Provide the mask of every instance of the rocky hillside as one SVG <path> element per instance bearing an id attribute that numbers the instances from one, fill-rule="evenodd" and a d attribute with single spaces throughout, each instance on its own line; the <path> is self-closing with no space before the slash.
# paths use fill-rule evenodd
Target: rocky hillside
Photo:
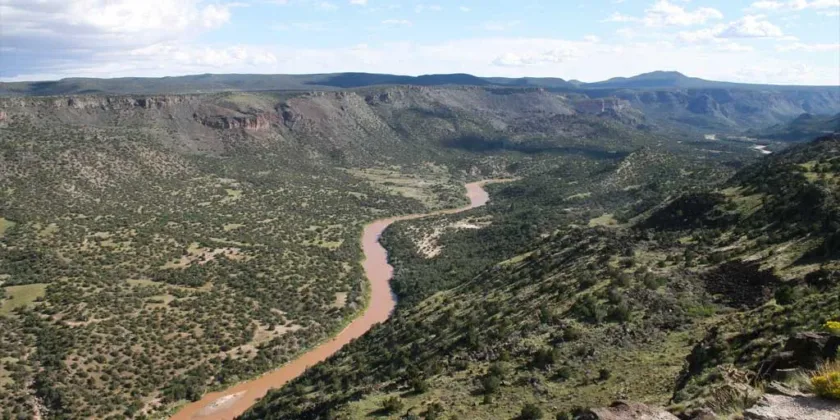
<path id="1" fill-rule="evenodd" d="M 752 130 L 746 133 L 749 136 L 765 140 L 792 142 L 797 142 L 806 141 L 813 138 L 836 132 L 840 132 L 840 113 L 833 115 L 817 115 L 806 113 L 797 117 L 788 123 L 784 124 L 777 124 L 761 130 Z"/>
<path id="2" fill-rule="evenodd" d="M 765 159 L 712 188 L 680 182 L 676 174 L 670 187 L 655 181 L 659 176 L 636 174 L 633 168 L 670 167 L 661 157 L 643 154 L 602 169 L 602 178 L 557 176 L 540 184 L 531 179 L 497 187 L 489 208 L 439 220 L 398 226 L 385 237 L 397 270 L 395 281 L 404 299 L 394 318 L 290 385 L 272 393 L 242 418 L 359 418 L 370 415 L 392 418 L 633 418 L 631 412 L 675 418 L 668 413 L 634 404 L 618 404 L 609 409 L 585 410 L 621 399 L 659 405 L 686 419 L 801 415 L 826 419 L 840 411 L 840 404 L 814 398 L 809 377 L 822 362 L 834 358 L 840 341 L 824 330 L 827 321 L 840 321 L 837 242 L 840 145 L 840 137 L 834 135 Z M 689 190 L 651 206 L 627 206 L 634 194 L 657 191 L 665 195 Z M 423 253 L 424 238 L 442 228 L 435 241 L 445 251 L 433 257 Z M 602 204 L 600 216 L 578 210 L 589 199 Z M 621 191 L 630 196 L 606 202 Z M 696 172 L 683 162 L 673 166 Z M 478 229 L 458 229 L 466 224 L 478 225 Z M 636 216 L 616 218 L 635 209 Z"/>
<path id="3" fill-rule="evenodd" d="M 155 95 L 177 93 L 183 94 L 234 91 L 323 91 L 399 85 L 421 87 L 465 86 L 486 87 L 541 88 L 594 100 L 606 98 L 610 101 L 619 99 L 648 116 L 649 122 L 661 125 L 666 129 L 738 132 L 747 128 L 761 128 L 786 122 L 802 113 L 833 114 L 840 112 L 840 86 L 782 86 L 745 84 L 710 81 L 686 76 L 676 72 L 653 72 L 627 78 L 618 78 L 592 83 L 569 82 L 556 78 L 484 78 L 465 74 L 427 75 L 416 77 L 378 74 L 348 73 L 313 75 L 202 75 L 160 78 L 86 79 L 79 78 L 48 82 L 30 82 L 0 83 L 0 95 L 11 96 L 77 95 L 94 94 L 132 94 Z"/>
<path id="4" fill-rule="evenodd" d="M 0 100 L 0 418 L 163 418 L 174 406 L 271 369 L 335 332 L 364 305 L 364 281 L 359 266 L 358 233 L 366 222 L 387 215 L 417 212 L 462 204 L 464 181 L 497 176 L 541 177 L 597 175 L 627 157 L 650 163 L 658 152 L 691 159 L 695 163 L 663 173 L 686 180 L 692 167 L 707 166 L 725 171 L 721 163 L 749 159 L 752 151 L 726 153 L 700 150 L 649 131 L 643 116 L 618 100 L 599 101 L 532 88 L 432 87 L 400 86 L 317 93 L 232 93 L 171 95 L 13 97 Z M 646 187 L 636 196 L 630 183 L 647 184 L 638 164 L 626 169 L 628 183 L 614 183 L 601 174 L 606 186 L 642 199 L 656 194 Z"/>
<path id="5" fill-rule="evenodd" d="M 280 146 L 292 153 L 335 164 L 368 164 L 409 157 L 424 156 L 439 158 L 460 150 L 489 151 L 556 152 L 575 147 L 596 151 L 628 151 L 645 144 L 654 144 L 658 140 L 643 128 L 644 116 L 618 100 L 590 100 L 584 97 L 563 95 L 539 89 L 477 88 L 465 87 L 415 87 L 403 86 L 352 91 L 294 94 L 270 93 L 228 93 L 213 95 L 142 96 L 83 96 L 0 99 L 0 107 L 7 122 L 22 117 L 39 126 L 63 124 L 99 127 L 130 127 L 143 131 L 164 145 L 179 151 L 219 155 L 237 150 L 251 151 Z"/>

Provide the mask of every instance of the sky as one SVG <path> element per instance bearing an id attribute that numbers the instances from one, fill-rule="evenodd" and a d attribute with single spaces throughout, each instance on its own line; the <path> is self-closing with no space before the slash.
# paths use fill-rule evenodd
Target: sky
<path id="1" fill-rule="evenodd" d="M 707 79 L 758 83 L 840 85 L 840 0 L 692 0 L 156 0 L 0 0 L 0 81 L 49 80 L 71 77 L 169 76 L 210 73 L 325 73 L 349 71 L 414 75 L 441 73 L 468 73 L 480 76 L 555 77 L 590 82 L 660 70 L 672 70 Z"/>

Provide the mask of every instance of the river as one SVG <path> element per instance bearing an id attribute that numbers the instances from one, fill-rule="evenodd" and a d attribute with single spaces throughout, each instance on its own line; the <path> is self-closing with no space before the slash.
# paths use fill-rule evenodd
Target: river
<path id="1" fill-rule="evenodd" d="M 389 284 L 394 268 L 388 264 L 387 252 L 379 242 L 380 236 L 388 226 L 397 221 L 415 219 L 435 215 L 456 213 L 482 206 L 490 199 L 483 187 L 488 183 L 506 180 L 486 180 L 465 185 L 470 204 L 462 208 L 442 210 L 424 214 L 401 216 L 382 219 L 373 222 L 365 227 L 362 236 L 362 250 L 364 255 L 363 268 L 370 285 L 370 302 L 364 313 L 355 319 L 344 329 L 331 339 L 303 354 L 296 359 L 277 369 L 255 379 L 237 384 L 223 391 L 205 394 L 200 400 L 184 405 L 170 420 L 188 420 L 192 419 L 215 420 L 230 420 L 243 413 L 272 388 L 278 388 L 305 372 L 307 368 L 327 359 L 352 340 L 361 336 L 373 326 L 388 319 L 395 307 L 396 301 Z"/>

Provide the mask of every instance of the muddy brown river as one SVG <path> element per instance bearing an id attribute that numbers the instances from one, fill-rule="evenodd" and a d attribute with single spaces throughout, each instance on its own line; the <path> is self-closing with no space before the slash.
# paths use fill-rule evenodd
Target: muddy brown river
<path id="1" fill-rule="evenodd" d="M 365 227 L 362 237 L 362 248 L 365 258 L 362 264 L 367 278 L 370 283 L 370 302 L 364 313 L 353 321 L 337 335 L 281 367 L 255 379 L 237 384 L 223 391 L 205 394 L 199 401 L 193 402 L 181 408 L 171 419 L 176 420 L 200 419 L 205 420 L 230 420 L 242 414 L 259 399 L 266 395 L 270 388 L 278 388 L 302 374 L 308 368 L 330 357 L 352 340 L 361 336 L 373 326 L 388 319 L 396 304 L 390 285 L 393 269 L 387 260 L 387 252 L 379 243 L 380 236 L 388 226 L 397 221 L 415 219 L 435 215 L 456 213 L 482 206 L 487 203 L 489 196 L 483 188 L 487 183 L 500 182 L 505 180 L 486 180 L 465 185 L 470 204 L 462 208 L 443 210 L 425 214 L 401 216 L 377 220 Z"/>

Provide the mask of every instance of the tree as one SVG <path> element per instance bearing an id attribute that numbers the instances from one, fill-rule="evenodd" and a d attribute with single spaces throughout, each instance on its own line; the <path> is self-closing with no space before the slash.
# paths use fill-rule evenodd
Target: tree
<path id="1" fill-rule="evenodd" d="M 542 418 L 543 416 L 542 410 L 536 405 L 532 403 L 524 405 L 518 418 L 521 420 L 537 420 Z"/>
<path id="2" fill-rule="evenodd" d="M 386 399 L 382 402 L 382 409 L 385 413 L 392 414 L 399 412 L 404 408 L 404 404 L 400 398 L 396 396 L 393 396 Z"/>

